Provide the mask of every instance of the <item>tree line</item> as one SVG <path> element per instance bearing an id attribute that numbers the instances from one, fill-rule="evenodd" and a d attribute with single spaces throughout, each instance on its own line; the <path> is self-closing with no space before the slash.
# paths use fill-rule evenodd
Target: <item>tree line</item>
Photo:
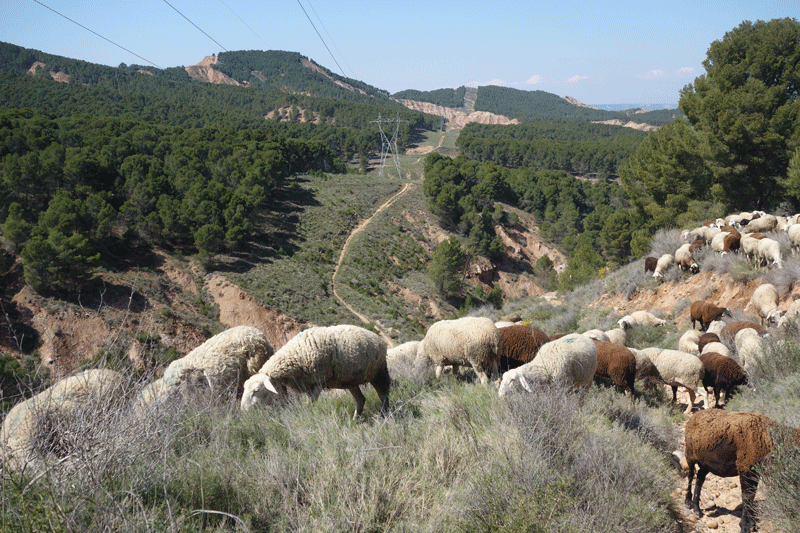
<path id="1" fill-rule="evenodd" d="M 435 104 L 445 107 L 456 108 L 463 108 L 466 91 L 466 87 L 462 86 L 456 89 L 446 88 L 429 91 L 407 90 L 401 91 L 392 95 L 393 98 L 400 99 L 405 99 Z"/>
<path id="2" fill-rule="evenodd" d="M 525 167 L 537 170 L 559 170 L 578 175 L 593 173 L 603 178 L 616 177 L 618 168 L 636 149 L 647 134 L 640 131 L 620 126 L 574 121 L 562 121 L 538 120 L 510 126 L 487 125 L 475 123 L 469 124 L 463 129 L 456 142 L 464 154 L 478 161 L 490 161 L 502 166 L 513 168 Z"/>
<path id="3" fill-rule="evenodd" d="M 4 241 L 8 250 L 23 257 L 26 282 L 38 290 L 72 288 L 88 280 L 101 259 L 100 252 L 125 242 L 136 241 L 195 250 L 204 255 L 238 247 L 253 231 L 255 218 L 290 174 L 314 171 L 343 172 L 346 167 L 324 143 L 279 137 L 263 129 L 187 128 L 157 125 L 129 118 L 85 116 L 58 117 L 35 110 L 0 110 L 0 214 Z"/>

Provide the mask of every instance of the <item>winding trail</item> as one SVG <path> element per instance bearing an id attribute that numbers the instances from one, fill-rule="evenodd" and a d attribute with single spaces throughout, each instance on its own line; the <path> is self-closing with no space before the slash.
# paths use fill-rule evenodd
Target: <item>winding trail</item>
<path id="1" fill-rule="evenodd" d="M 344 243 L 332 275 L 332 291 L 337 300 L 364 323 L 372 323 L 375 327 L 379 334 L 387 343 L 389 347 L 393 347 L 394 343 L 391 338 L 379 325 L 377 321 L 371 320 L 366 316 L 359 312 L 342 298 L 338 292 L 337 287 L 336 278 L 340 267 L 344 259 L 353 238 L 359 233 L 365 229 L 375 216 L 390 206 L 401 196 L 411 189 L 413 185 L 410 183 L 405 183 L 402 188 L 379 207 L 369 218 L 365 219 L 353 230 Z"/>

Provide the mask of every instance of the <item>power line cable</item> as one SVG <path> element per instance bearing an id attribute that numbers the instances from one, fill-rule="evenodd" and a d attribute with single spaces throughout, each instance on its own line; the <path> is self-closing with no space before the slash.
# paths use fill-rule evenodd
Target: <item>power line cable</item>
<path id="1" fill-rule="evenodd" d="M 267 42 L 246 23 L 239 15 L 222 0 L 219 1 L 224 5 L 254 34 L 268 47 L 270 46 Z"/>
<path id="2" fill-rule="evenodd" d="M 348 68 L 352 76 L 355 80 L 355 75 L 354 70 L 350 66 L 341 52 L 330 34 L 324 24 L 321 18 L 318 14 L 310 1 L 311 0 L 307 0 L 312 10 L 315 14 L 317 18 L 322 26 L 334 47 L 342 58 L 344 63 L 348 66 Z"/>
<path id="3" fill-rule="evenodd" d="M 207 33 L 198 26 L 187 17 L 168 2 L 165 0 L 163 1 L 168 5 L 185 19 L 210 39 L 214 42 L 221 48 L 228 53 L 228 50 L 214 39 Z"/>
<path id="4" fill-rule="evenodd" d="M 343 76 L 345 75 L 343 70 L 327 45 L 308 14 L 305 9 L 300 2 L 300 0 L 297 0 L 301 8 L 306 16 L 325 47 L 328 51 L 332 58 L 339 68 Z"/>
<path id="5" fill-rule="evenodd" d="M 35 2 L 51 11 L 75 24 L 110 43 L 148 63 L 158 68 L 164 70 L 160 66 L 133 52 L 124 47 L 92 30 L 61 13 L 55 10 L 44 4 L 38 0 L 34 0 Z"/>

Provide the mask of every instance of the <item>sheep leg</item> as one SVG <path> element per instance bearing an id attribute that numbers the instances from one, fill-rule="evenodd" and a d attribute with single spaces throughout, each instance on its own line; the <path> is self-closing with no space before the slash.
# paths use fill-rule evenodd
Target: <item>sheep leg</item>
<path id="1" fill-rule="evenodd" d="M 753 503 L 756 492 L 759 479 L 757 474 L 751 470 L 739 474 L 742 497 L 742 517 L 740 523 L 741 533 L 749 533 L 755 528 L 755 519 L 753 515 Z"/>
<path id="2" fill-rule="evenodd" d="M 687 475 L 688 479 L 688 483 L 685 498 L 685 507 L 688 509 L 692 509 L 692 485 L 694 477 L 695 471 L 695 463 L 687 458 L 688 470 Z"/>
<path id="3" fill-rule="evenodd" d="M 701 494 L 702 486 L 709 471 L 707 467 L 706 467 L 701 464 L 699 464 L 695 486 L 694 494 L 692 500 L 692 510 L 696 516 L 701 517 L 702 513 L 699 506 L 700 494 Z"/>
<path id="4" fill-rule="evenodd" d="M 673 403 L 676 403 L 677 401 L 677 391 L 678 387 L 676 385 L 672 385 L 671 387 L 672 391 L 672 399 Z"/>
<path id="5" fill-rule="evenodd" d="M 359 386 L 356 386 L 348 389 L 354 398 L 356 402 L 356 407 L 353 419 L 356 420 L 360 418 L 362 413 L 365 402 L 365 398 Z"/>
<path id="6" fill-rule="evenodd" d="M 683 412 L 687 415 L 691 415 L 692 410 L 694 405 L 696 394 L 695 396 L 695 391 L 692 389 L 687 387 L 687 391 L 689 395 L 689 401 L 686 410 Z M 698 479 L 699 481 L 699 476 Z"/>
<path id="7" fill-rule="evenodd" d="M 720 403 L 720 386 L 716 383 L 715 382 L 713 389 L 713 393 L 715 401 L 715 403 L 714 407 L 717 408 L 721 408 Z"/>
<path id="8" fill-rule="evenodd" d="M 441 376 L 443 369 L 443 365 L 437 365 L 435 371 L 435 377 L 438 378 Z"/>
<path id="9" fill-rule="evenodd" d="M 381 410 L 384 415 L 388 414 L 389 410 L 388 397 L 391 385 L 391 379 L 388 370 L 381 370 L 370 383 L 375 389 L 381 401 Z"/>

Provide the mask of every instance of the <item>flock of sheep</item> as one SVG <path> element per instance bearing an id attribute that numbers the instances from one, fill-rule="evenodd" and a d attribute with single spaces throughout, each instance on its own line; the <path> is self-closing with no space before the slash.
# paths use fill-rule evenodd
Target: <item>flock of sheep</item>
<path id="1" fill-rule="evenodd" d="M 717 254 L 739 253 L 758 268 L 769 267 L 783 268 L 784 258 L 778 236 L 781 232 L 787 236 L 791 252 L 795 253 L 800 250 L 800 214 L 789 217 L 778 216 L 759 211 L 749 213 L 745 212 L 717 219 L 694 229 L 684 231 L 681 236 L 686 242 L 677 249 L 674 254 L 663 254 L 659 257 L 648 257 L 645 261 L 645 272 L 652 272 L 653 277 L 663 279 L 665 271 L 674 265 L 684 271 L 699 272 L 699 266 L 694 257 L 694 252 L 703 247 L 708 246 Z"/>
<path id="2" fill-rule="evenodd" d="M 324 389 L 347 389 L 356 400 L 355 418 L 362 416 L 365 400 L 360 386 L 369 383 L 377 390 L 383 414 L 389 412 L 389 395 L 392 379 L 411 368 L 415 379 L 432 379 L 450 366 L 455 373 L 462 366 L 471 367 L 484 385 L 499 384 L 498 394 L 535 393 L 537 387 L 559 384 L 571 389 L 585 390 L 598 380 L 609 380 L 634 401 L 636 378 L 655 378 L 672 387 L 674 402 L 677 387 L 685 387 L 691 397 L 685 413 L 691 414 L 696 394 L 703 397 L 706 410 L 710 406 L 707 388 L 713 388 L 716 407 L 720 406 L 720 391 L 727 397 L 733 387 L 746 383 L 746 369 L 764 358 L 763 325 L 751 322 L 725 322 L 719 319 L 731 313 L 708 302 L 694 302 L 690 310 L 692 326 L 679 340 L 678 350 L 653 348 L 639 350 L 625 346 L 629 330 L 642 326 L 663 326 L 665 321 L 646 311 L 636 311 L 620 319 L 617 328 L 549 337 L 542 331 L 529 325 L 493 322 L 487 318 L 470 317 L 433 323 L 423 339 L 388 349 L 384 340 L 367 329 L 350 325 L 311 328 L 300 333 L 275 352 L 261 330 L 240 325 L 217 335 L 182 358 L 171 363 L 160 378 L 141 391 L 132 406 L 141 412 L 178 395 L 202 393 L 215 398 L 234 393 L 244 411 L 285 399 L 289 388 L 309 395 L 313 402 Z M 769 430 L 775 422 L 758 415 L 713 409 L 694 414 L 686 428 L 685 466 L 690 470 L 686 504 L 699 514 L 699 492 L 707 471 L 723 476 L 740 475 L 743 489 L 742 531 L 752 528 L 751 504 L 758 480 L 750 467 L 770 452 Z M 3 462 L 18 468 L 48 459 L 56 448 L 41 445 L 41 426 L 44 419 L 68 415 L 94 398 L 123 402 L 122 375 L 109 370 L 90 370 L 63 380 L 36 396 L 15 406 L 5 418 L 0 434 Z M 765 318 L 777 316 L 768 301 L 760 301 L 756 307 Z M 730 355 L 724 342 L 734 342 L 744 368 Z M 694 498 L 690 489 L 696 463 L 699 467 Z M 725 440 L 727 448 L 719 449 L 719 439 Z M 762 443 L 754 452 L 752 442 Z M 47 442 L 59 441 L 51 435 Z"/>
<path id="3" fill-rule="evenodd" d="M 759 477 L 752 469 L 771 449 L 770 430 L 777 424 L 763 415 L 710 409 L 709 389 L 713 390 L 715 408 L 738 386 L 746 383 L 747 374 L 766 357 L 763 339 L 769 328 L 800 320 L 800 300 L 796 300 L 785 313 L 778 312 L 778 292 L 773 285 L 763 284 L 752 294 L 752 305 L 762 322 L 724 321 L 731 311 L 701 300 L 690 305 L 691 328 L 682 335 L 676 349 L 647 348 L 640 350 L 625 346 L 631 328 L 665 325 L 664 320 L 646 311 L 635 311 L 618 320 L 618 328 L 551 336 L 530 325 L 493 322 L 487 318 L 469 317 L 432 323 L 423 339 L 388 349 L 386 342 L 370 330 L 350 325 L 311 328 L 300 333 L 276 351 L 258 328 L 238 326 L 219 334 L 167 367 L 161 378 L 141 390 L 132 405 L 140 413 L 178 396 L 199 393 L 215 398 L 235 396 L 243 411 L 272 404 L 286 398 L 289 388 L 316 400 L 324 389 L 347 389 L 356 400 L 354 418 L 361 418 L 366 401 L 360 385 L 371 384 L 377 392 L 383 413 L 388 413 L 391 380 L 405 377 L 422 381 L 439 377 L 448 366 L 456 374 L 461 366 L 471 367 L 485 386 L 498 386 L 498 395 L 535 393 L 538 387 L 557 384 L 580 391 L 606 379 L 635 402 L 635 379 L 656 379 L 671 387 L 675 403 L 678 386 L 686 389 L 690 398 L 685 413 L 691 416 L 697 394 L 703 398 L 705 409 L 692 415 L 686 427 L 684 466 L 690 472 L 685 504 L 699 515 L 699 494 L 707 472 L 741 478 L 743 508 L 741 523 L 743 533 L 753 529 L 752 503 Z M 17 468 L 58 457 L 58 435 L 50 435 L 42 442 L 42 428 L 46 421 L 67 416 L 91 402 L 125 402 L 122 375 L 109 370 L 89 370 L 64 380 L 15 407 L 7 415 L 0 431 L 2 464 Z M 695 272 L 700 269 L 692 257 L 693 250 L 706 244 L 722 254 L 739 250 L 760 265 L 783 266 L 778 242 L 762 234 L 780 227 L 800 243 L 800 225 L 796 217 L 784 220 L 760 212 L 729 217 L 685 233 L 691 240 L 671 255 L 647 259 L 644 267 L 658 277 L 673 264 Z M 692 489 L 695 464 L 699 467 L 694 495 Z"/>

